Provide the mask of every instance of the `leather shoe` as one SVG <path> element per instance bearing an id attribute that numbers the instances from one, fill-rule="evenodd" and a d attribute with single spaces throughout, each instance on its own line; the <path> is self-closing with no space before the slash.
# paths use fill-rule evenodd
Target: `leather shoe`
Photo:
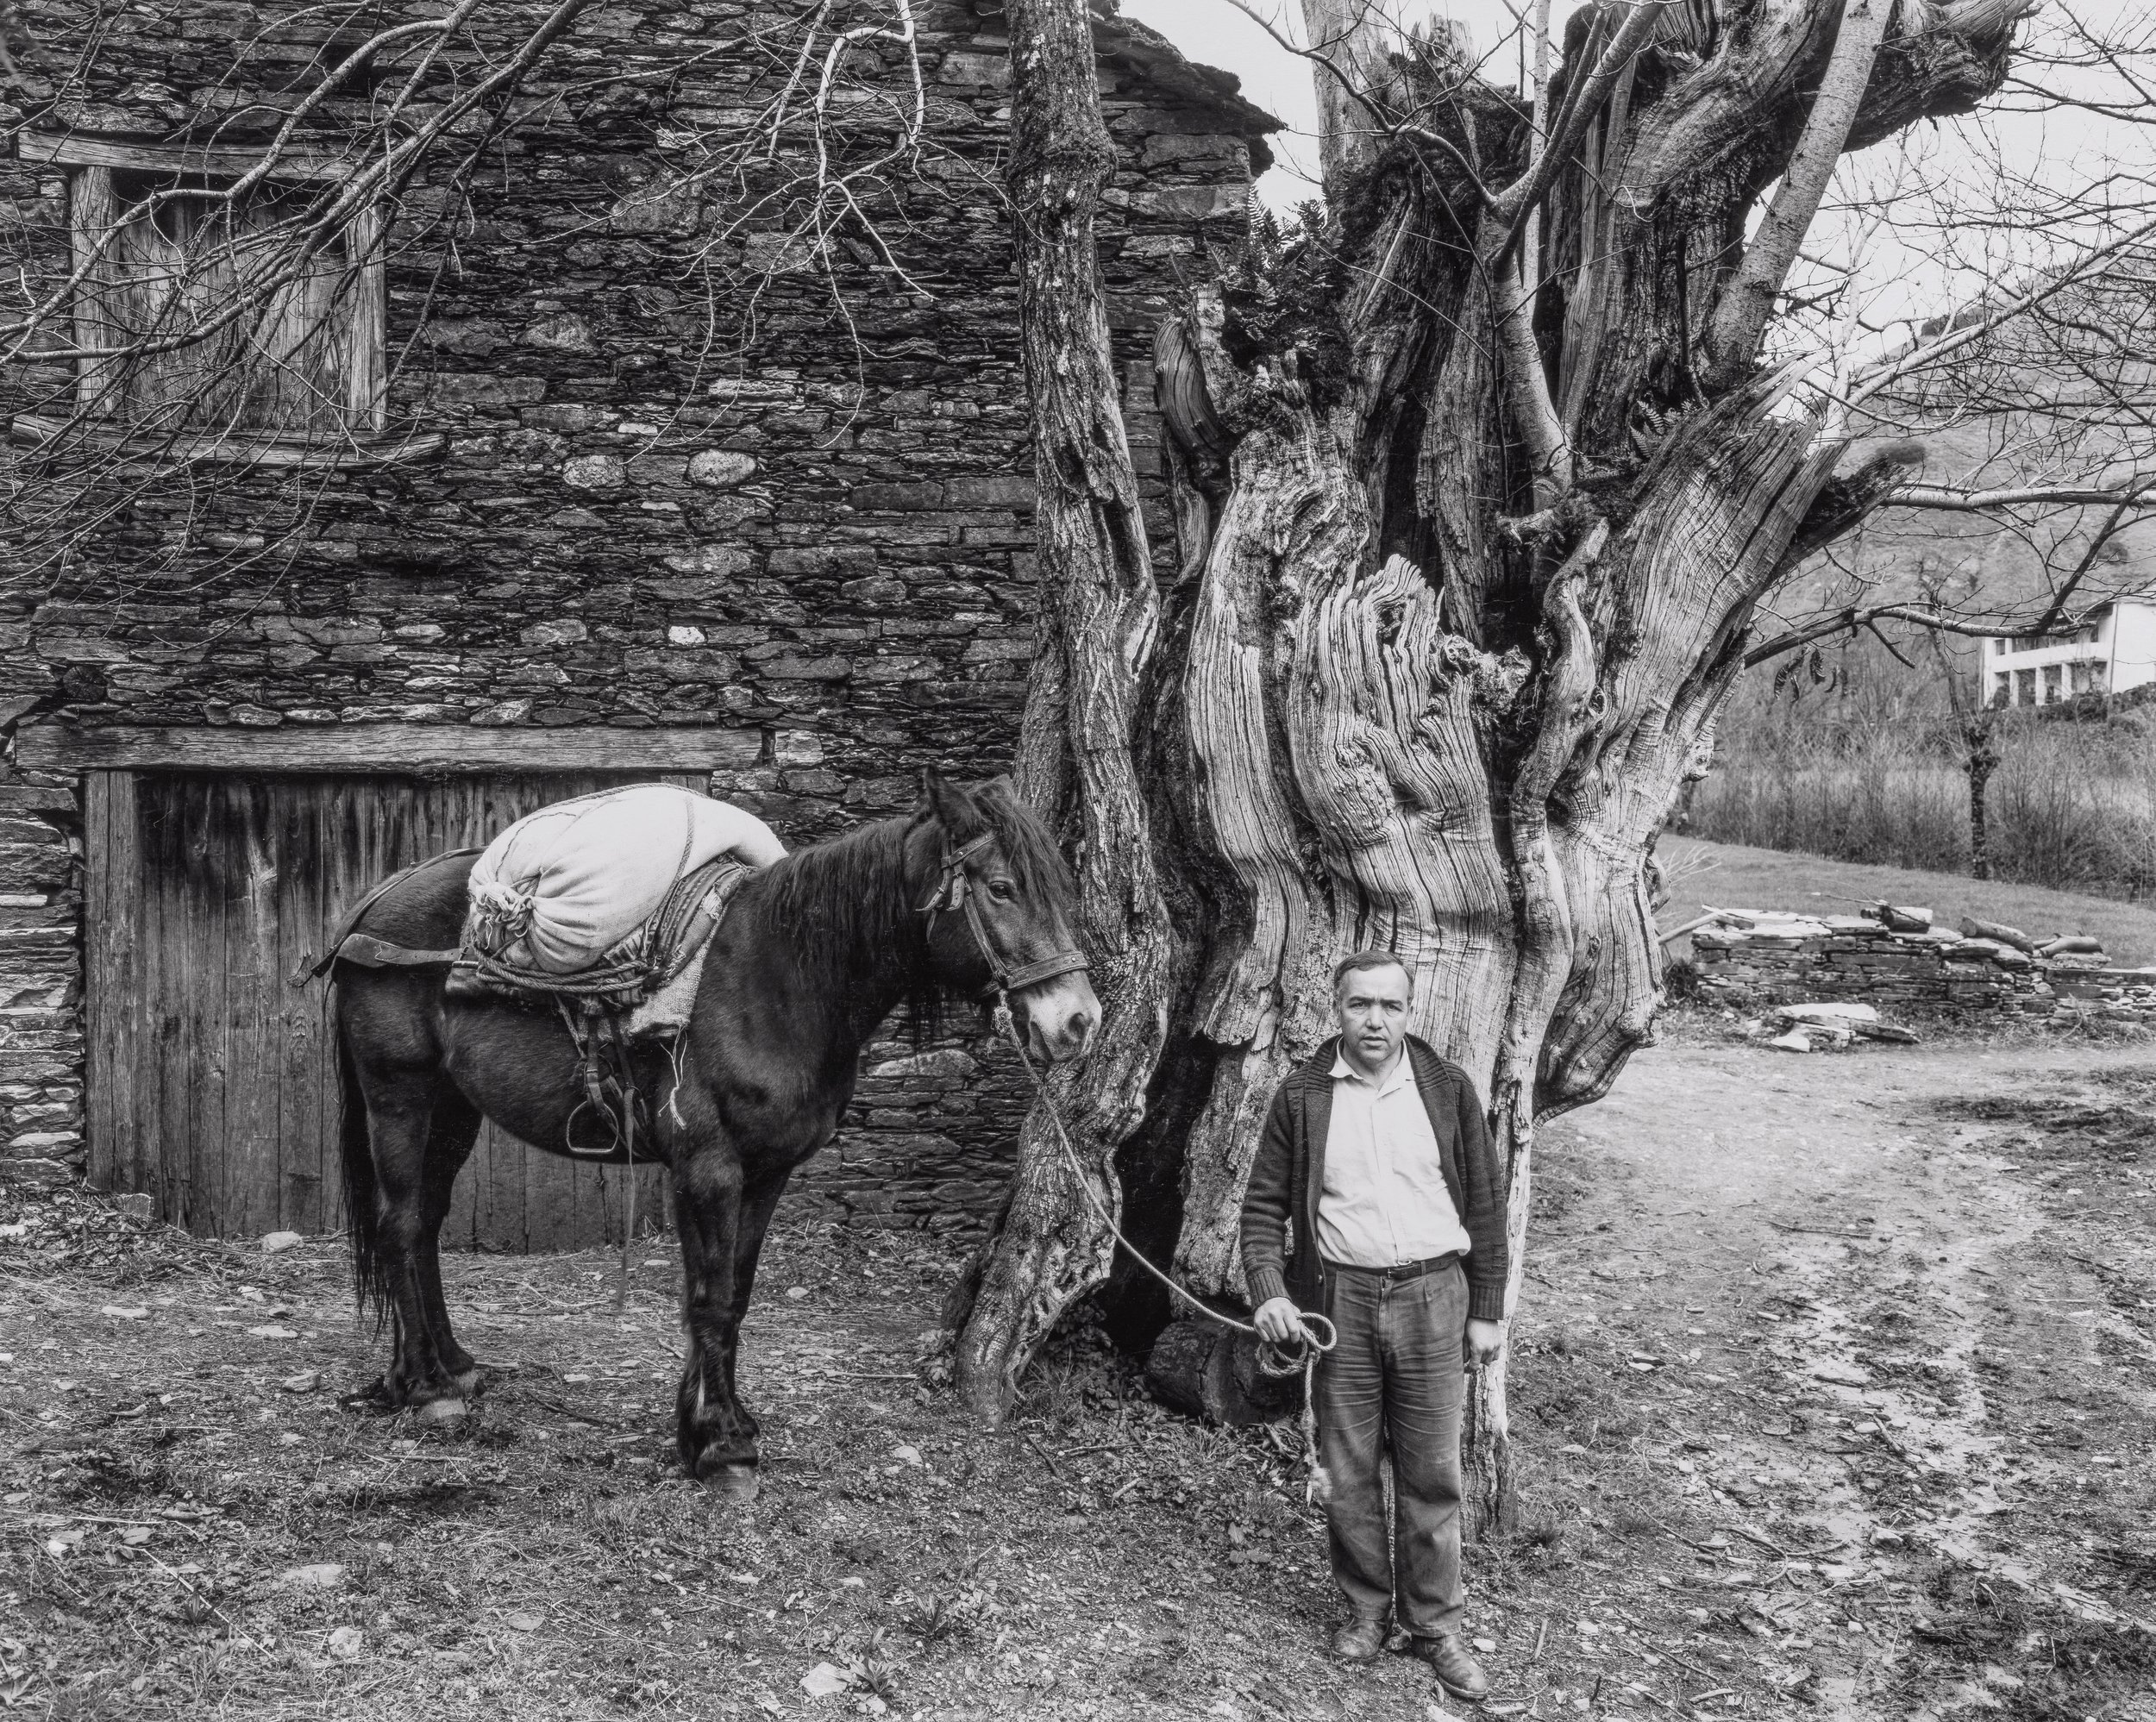
<path id="1" fill-rule="evenodd" d="M 1380 1620 L 1352 1619 L 1337 1629 L 1332 1635 L 1330 1646 L 1333 1655 L 1344 1660 L 1353 1662 L 1367 1662 L 1377 1657 L 1384 1645 L 1387 1631 L 1386 1623 Z"/>
<path id="2" fill-rule="evenodd" d="M 1431 1666 L 1441 1688 L 1450 1695 L 1464 1702 L 1479 1703 L 1489 1695 L 1489 1683 L 1482 1670 L 1457 1636 L 1446 1634 L 1431 1637 L 1416 1637 L 1411 1653 Z"/>

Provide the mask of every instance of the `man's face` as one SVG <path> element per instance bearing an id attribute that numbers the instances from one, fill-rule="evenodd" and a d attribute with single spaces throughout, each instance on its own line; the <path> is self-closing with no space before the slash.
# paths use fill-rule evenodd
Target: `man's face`
<path id="1" fill-rule="evenodd" d="M 1354 970 L 1342 978 L 1336 990 L 1336 1008 L 1344 1054 L 1351 1063 L 1370 1073 L 1386 1068 L 1401 1046 L 1407 1031 L 1413 986 L 1403 967 L 1390 963 L 1382 967 Z"/>

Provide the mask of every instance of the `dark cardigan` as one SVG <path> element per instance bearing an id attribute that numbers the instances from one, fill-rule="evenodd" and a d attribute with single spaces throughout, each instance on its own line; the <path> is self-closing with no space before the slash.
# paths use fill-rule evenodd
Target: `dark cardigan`
<path id="1" fill-rule="evenodd" d="M 1240 1248 L 1253 1307 L 1283 1294 L 1304 1310 L 1323 1310 L 1324 1273 L 1317 1246 L 1315 1223 L 1331 1118 L 1333 1067 L 1339 1049 L 1334 1039 L 1288 1075 L 1274 1096 L 1250 1178 L 1241 1217 Z M 1508 1261 L 1506 1189 L 1480 1100 L 1468 1075 L 1423 1042 L 1410 1036 L 1405 1049 L 1438 1147 L 1445 1185 L 1472 1246 L 1463 1264 L 1468 1283 L 1470 1318 L 1502 1320 Z"/>

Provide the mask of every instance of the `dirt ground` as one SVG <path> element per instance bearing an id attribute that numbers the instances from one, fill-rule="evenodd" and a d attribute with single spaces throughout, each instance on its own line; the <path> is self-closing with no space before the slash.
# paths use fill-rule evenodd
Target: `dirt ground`
<path id="1" fill-rule="evenodd" d="M 953 1246 L 797 1226 L 774 1238 L 743 1359 L 744 1390 L 767 1429 L 766 1492 L 747 1510 L 709 1500 L 671 1468 L 674 1255 L 663 1241 L 642 1249 L 622 1315 L 606 1256 L 454 1259 L 450 1306 L 493 1377 L 479 1416 L 446 1434 L 342 1405 L 379 1368 L 380 1347 L 351 1317 L 342 1245 L 330 1238 L 277 1254 L 154 1232 L 87 1199 L 0 1200 L 0 1707 L 62 1717 L 663 1717 L 1426 1718 L 1442 1712 L 1425 1671 L 1401 1657 L 1349 1671 L 1322 1653 L 1335 1608 L 1288 1435 L 1200 1428 L 1152 1406 L 1125 1364 L 1082 1332 L 1047 1359 L 1009 1431 L 976 1433 L 918 1361 L 957 1255 Z M 2156 1719 L 2156 1536 L 2150 1468 L 2156 1312 L 2156 1053 L 2146 1048 L 1957 1045 L 1797 1056 L 1734 1043 L 1702 1019 L 1634 1061 L 1610 1099 L 1547 1133 L 1512 1388 L 1526 1512 L 1519 1535 L 1471 1554 L 1471 1617 L 1501 1716 Z"/>

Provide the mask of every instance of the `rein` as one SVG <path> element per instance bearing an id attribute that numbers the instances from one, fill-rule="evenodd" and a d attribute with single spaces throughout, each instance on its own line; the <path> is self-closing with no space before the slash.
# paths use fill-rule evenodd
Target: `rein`
<path id="1" fill-rule="evenodd" d="M 1046 1111 L 1065 1157 L 1089 1205 L 1115 1242 L 1140 1268 L 1209 1321 L 1259 1338 L 1259 1368 L 1274 1378 L 1302 1375 L 1301 1427 L 1307 1471 L 1305 1500 L 1328 1501 L 1332 1486 L 1319 1456 L 1314 1406 L 1314 1372 L 1319 1358 L 1334 1349 L 1338 1337 L 1333 1324 L 1323 1314 L 1298 1312 L 1300 1339 L 1293 1352 L 1276 1346 L 1259 1335 L 1256 1327 L 1215 1311 L 1175 1281 L 1133 1246 L 1093 1191 L 1058 1108 L 1015 1026 L 1008 994 L 1046 980 L 1088 969 L 1090 964 L 1075 948 L 1023 966 L 1011 967 L 994 947 L 981 914 L 966 864 L 995 841 L 992 832 L 943 854 L 937 883 L 917 911 L 927 917 L 926 935 L 931 936 L 937 914 L 962 911 L 991 980 L 975 995 L 981 1003 L 993 1002 L 993 1027 L 1015 1049 Z"/>
<path id="2" fill-rule="evenodd" d="M 1268 1375 L 1282 1378 L 1300 1372 L 1303 1389 L 1300 1423 L 1307 1465 L 1306 1500 L 1323 1504 L 1331 1499 L 1331 1481 L 1320 1459 L 1315 1412 L 1314 1373 L 1319 1359 L 1337 1347 L 1338 1331 L 1326 1315 L 1298 1312 L 1300 1340 L 1294 1351 L 1288 1351 L 1264 1339 L 1254 1325 L 1214 1311 L 1151 1262 L 1128 1240 L 1093 1190 L 1056 1102 L 1015 1027 L 1007 998 L 999 996 L 993 1011 L 994 1027 L 1014 1049 L 1050 1121 L 1066 1161 L 1094 1212 L 1126 1255 L 1175 1296 L 1182 1299 L 1204 1318 L 1229 1329 L 1259 1338 L 1258 1367 Z"/>

